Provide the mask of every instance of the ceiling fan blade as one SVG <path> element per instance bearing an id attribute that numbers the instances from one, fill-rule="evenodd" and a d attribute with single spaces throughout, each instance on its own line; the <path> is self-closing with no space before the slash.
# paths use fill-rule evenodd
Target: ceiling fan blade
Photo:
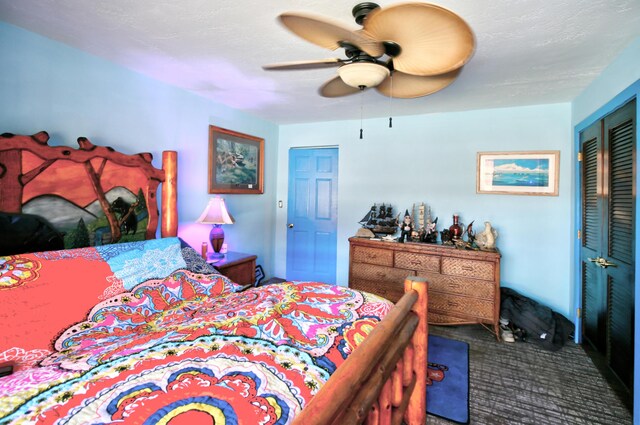
<path id="1" fill-rule="evenodd" d="M 353 31 L 345 27 L 340 23 L 309 14 L 294 12 L 288 12 L 280 15 L 279 18 L 283 25 L 300 37 L 310 42 L 319 46 L 330 50 L 334 50 L 341 47 L 340 42 L 346 42 L 355 46 L 366 53 L 374 57 L 379 57 L 384 53 L 384 49 L 381 43 L 369 35 L 366 31 L 358 30 Z"/>
<path id="2" fill-rule="evenodd" d="M 361 89 L 350 86 L 343 82 L 339 75 L 325 82 L 320 88 L 319 92 L 321 96 L 330 98 L 337 97 L 345 96 L 357 93 L 361 91 Z"/>
<path id="3" fill-rule="evenodd" d="M 261 66 L 265 70 L 296 70 L 317 69 L 335 67 L 341 65 L 344 61 L 340 59 L 336 58 L 328 58 L 330 59 L 285 62 L 266 65 Z"/>
<path id="4" fill-rule="evenodd" d="M 380 93 L 386 96 L 396 98 L 414 98 L 428 95 L 443 89 L 451 84 L 458 76 L 463 68 L 459 68 L 447 73 L 433 76 L 418 76 L 395 71 L 380 84 L 376 88 Z"/>
<path id="5" fill-rule="evenodd" d="M 448 72 L 464 65 L 471 57 L 475 48 L 475 40 L 472 30 L 464 20 L 454 13 L 444 8 L 432 4 L 422 3 L 408 3 L 372 10 L 364 21 L 364 29 L 375 39 L 383 41 L 393 41 L 400 46 L 402 52 L 393 58 L 395 69 L 407 74 L 418 75 L 436 75 Z"/>

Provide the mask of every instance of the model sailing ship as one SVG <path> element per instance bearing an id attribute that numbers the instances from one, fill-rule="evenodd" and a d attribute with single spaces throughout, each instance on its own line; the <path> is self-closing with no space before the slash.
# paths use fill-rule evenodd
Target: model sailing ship
<path id="1" fill-rule="evenodd" d="M 386 206 L 383 204 L 378 207 L 377 208 L 375 203 L 359 223 L 364 228 L 368 229 L 377 234 L 393 234 L 398 230 L 399 222 L 399 214 L 394 217 L 393 214 L 393 210 L 391 206 Z"/>

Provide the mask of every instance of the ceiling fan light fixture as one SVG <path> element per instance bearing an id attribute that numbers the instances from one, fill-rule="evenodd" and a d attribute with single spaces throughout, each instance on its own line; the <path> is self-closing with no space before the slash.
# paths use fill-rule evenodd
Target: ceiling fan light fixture
<path id="1" fill-rule="evenodd" d="M 378 85 L 391 74 L 389 70 L 386 66 L 380 64 L 369 62 L 357 62 L 341 66 L 337 71 L 344 83 L 352 87 L 358 88 L 365 87 L 374 87 Z"/>

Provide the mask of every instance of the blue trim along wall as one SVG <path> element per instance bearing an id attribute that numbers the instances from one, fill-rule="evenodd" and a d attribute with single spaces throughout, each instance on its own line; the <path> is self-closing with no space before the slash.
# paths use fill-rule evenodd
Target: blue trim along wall
<path id="1" fill-rule="evenodd" d="M 640 36 L 624 50 L 613 63 L 609 65 L 601 75 L 576 98 L 572 104 L 572 122 L 574 129 L 574 153 L 579 152 L 579 132 L 586 128 L 594 122 L 619 108 L 632 99 L 640 97 Z M 636 195 L 635 215 L 636 225 L 635 229 L 636 240 L 635 289 L 636 298 L 635 302 L 634 371 L 634 417 L 633 421 L 634 425 L 640 425 L 640 304 L 637 297 L 640 292 L 640 250 L 638 249 L 640 241 L 640 209 Z M 573 248 L 574 256 L 572 272 L 575 290 L 575 304 L 580 307 L 581 297 L 580 258 L 580 245 L 576 243 Z M 575 230 L 579 229 L 581 224 L 581 211 L 579 190 L 575 189 L 575 195 L 573 221 Z M 640 141 L 640 108 L 636 109 L 636 152 Z M 579 164 L 574 160 L 573 167 L 574 174 L 576 181 L 576 188 L 580 188 Z M 581 324 L 577 317 L 576 342 L 581 337 Z M 636 188 L 640 186 L 640 173 L 636 172 Z M 636 169 L 640 170 L 640 157 L 636 154 Z"/>
<path id="2" fill-rule="evenodd" d="M 276 125 L 149 78 L 104 60 L 0 21 L 0 56 L 4 62 L 0 76 L 0 97 L 4 100 L 0 112 L 0 132 L 19 134 L 33 134 L 41 130 L 49 132 L 52 145 L 77 146 L 76 139 L 80 136 L 88 137 L 95 144 L 107 145 L 127 153 L 152 152 L 155 166 L 161 166 L 161 150 L 178 150 L 178 183 L 179 235 L 198 249 L 203 241 L 208 241 L 209 225 L 195 224 L 196 220 L 206 206 L 209 197 L 207 184 L 208 166 L 208 126 L 212 124 L 265 139 L 265 191 L 263 195 L 224 195 L 228 208 L 236 219 L 236 224 L 225 226 L 225 240 L 231 250 L 256 254 L 267 275 L 272 275 L 273 227 L 275 208 L 275 183 L 270 177 L 275 175 L 278 132 Z"/>
<path id="3" fill-rule="evenodd" d="M 462 222 L 468 224 L 474 220 L 474 229 L 484 229 L 484 221 L 490 221 L 499 233 L 497 244 L 502 254 L 501 280 L 503 286 L 511 287 L 565 315 L 573 311 L 573 286 L 570 277 L 571 252 L 572 160 L 570 103 L 413 116 L 394 117 L 393 128 L 388 128 L 388 119 L 372 119 L 363 121 L 364 139 L 359 139 L 360 120 L 288 125 L 280 127 L 278 163 L 287 164 L 290 147 L 339 145 L 340 153 L 338 198 L 339 202 L 337 282 L 342 285 L 348 284 L 348 238 L 354 235 L 359 227 L 358 222 L 374 202 L 392 204 L 396 214 L 422 202 L 431 207 L 433 218 L 438 217 L 438 231 L 452 225 L 452 214 L 459 214 Z M 486 195 L 476 193 L 476 171 L 477 151 L 536 151 L 540 150 L 560 150 L 559 196 Z M 286 250 L 286 208 L 277 212 L 275 267 L 276 273 L 284 273 Z M 278 167 L 277 199 L 286 202 L 287 184 L 286 166 Z M 368 91 L 364 95 L 379 96 L 375 91 Z M 366 117 L 366 99 L 363 109 Z"/>

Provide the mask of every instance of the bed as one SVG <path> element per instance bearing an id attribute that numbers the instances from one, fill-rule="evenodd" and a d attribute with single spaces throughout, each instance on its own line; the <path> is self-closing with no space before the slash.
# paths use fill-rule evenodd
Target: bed
<path id="1" fill-rule="evenodd" d="M 426 407 L 427 329 L 427 282 L 415 276 L 404 281 L 406 295 L 395 305 L 374 295 L 344 287 L 316 282 L 291 282 L 246 288 L 219 274 L 177 236 L 177 152 L 164 152 L 162 169 L 154 168 L 150 154 L 126 155 L 79 138 L 79 149 L 49 146 L 47 132 L 30 136 L 0 135 L 0 230 L 14 242 L 0 245 L 0 322 L 0 424 L 133 423 L 344 424 L 355 423 L 388 424 L 392 423 L 425 424 Z M 158 219 L 157 189 L 161 185 L 161 215 Z M 161 237 L 155 238 L 158 224 Z"/>

